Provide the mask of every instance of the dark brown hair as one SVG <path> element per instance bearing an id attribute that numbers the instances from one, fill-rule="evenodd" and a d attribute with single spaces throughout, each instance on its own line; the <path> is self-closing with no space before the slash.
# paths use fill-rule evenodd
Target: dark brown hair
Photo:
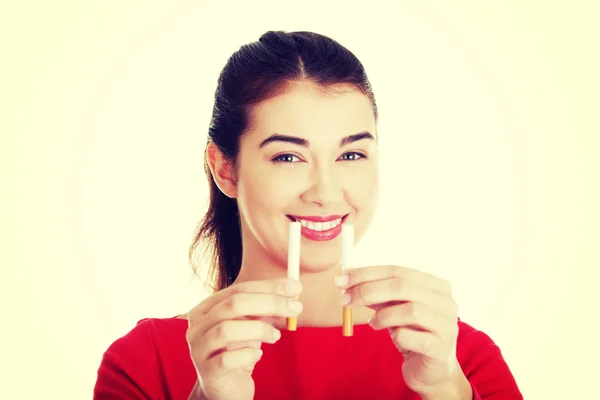
<path id="1" fill-rule="evenodd" d="M 239 149 L 240 138 L 249 127 L 252 107 L 263 101 L 284 91 L 293 83 L 308 82 L 326 90 L 339 85 L 348 85 L 360 90 L 371 100 L 375 117 L 377 120 L 377 107 L 371 86 L 362 64 L 353 53 L 332 39 L 312 32 L 297 32 L 269 31 L 262 35 L 258 41 L 243 46 L 231 56 L 219 76 L 211 122 L 209 127 L 208 142 L 213 142 L 220 151 L 235 167 Z M 206 152 L 204 166 L 209 183 L 210 201 L 208 211 L 198 226 L 193 242 L 189 250 L 189 258 L 195 272 L 194 255 L 199 245 L 204 244 L 203 256 L 209 260 L 208 279 L 216 290 L 224 289 L 233 283 L 240 271 L 242 256 L 242 245 L 239 212 L 236 200 L 225 196 L 218 188 L 209 170 Z"/>

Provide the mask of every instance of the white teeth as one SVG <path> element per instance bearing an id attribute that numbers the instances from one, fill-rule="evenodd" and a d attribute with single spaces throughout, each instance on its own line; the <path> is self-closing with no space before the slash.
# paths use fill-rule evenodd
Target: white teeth
<path id="1" fill-rule="evenodd" d="M 303 220 L 296 220 L 301 223 L 302 226 L 308 229 L 316 231 L 324 231 L 329 230 L 337 226 L 341 223 L 342 219 L 340 218 L 333 221 L 323 222 L 315 222 Z"/>

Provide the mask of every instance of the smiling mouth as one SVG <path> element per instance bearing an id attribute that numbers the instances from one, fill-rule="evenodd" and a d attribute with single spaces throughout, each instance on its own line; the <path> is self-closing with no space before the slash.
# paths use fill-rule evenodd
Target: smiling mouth
<path id="1" fill-rule="evenodd" d="M 327 221 L 318 222 L 306 219 L 302 219 L 294 217 L 287 215 L 288 219 L 289 219 L 293 222 L 298 222 L 305 228 L 313 231 L 318 232 L 328 231 L 337 227 L 347 218 L 348 214 L 345 216 Z"/>

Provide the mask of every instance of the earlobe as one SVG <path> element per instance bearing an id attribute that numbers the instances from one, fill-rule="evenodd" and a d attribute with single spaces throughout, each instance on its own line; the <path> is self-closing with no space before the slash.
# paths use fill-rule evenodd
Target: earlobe
<path id="1" fill-rule="evenodd" d="M 206 155 L 209 167 L 213 178 L 217 186 L 223 194 L 230 198 L 236 198 L 237 194 L 237 188 L 233 165 L 231 161 L 227 159 L 214 143 L 211 142 L 207 144 Z"/>

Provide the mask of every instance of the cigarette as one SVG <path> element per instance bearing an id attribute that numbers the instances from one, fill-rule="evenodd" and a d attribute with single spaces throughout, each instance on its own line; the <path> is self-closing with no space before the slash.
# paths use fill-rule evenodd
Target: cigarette
<path id="1" fill-rule="evenodd" d="M 301 228 L 300 222 L 291 222 L 289 227 L 288 250 L 288 264 L 287 277 L 291 280 L 299 281 L 300 259 Z M 294 332 L 297 328 L 297 317 L 287 317 L 287 329 Z"/>
<path id="2" fill-rule="evenodd" d="M 342 225 L 342 271 L 351 268 L 351 262 L 354 245 L 354 225 L 346 223 Z M 343 336 L 353 336 L 353 310 L 344 306 L 342 319 L 343 321 Z"/>

